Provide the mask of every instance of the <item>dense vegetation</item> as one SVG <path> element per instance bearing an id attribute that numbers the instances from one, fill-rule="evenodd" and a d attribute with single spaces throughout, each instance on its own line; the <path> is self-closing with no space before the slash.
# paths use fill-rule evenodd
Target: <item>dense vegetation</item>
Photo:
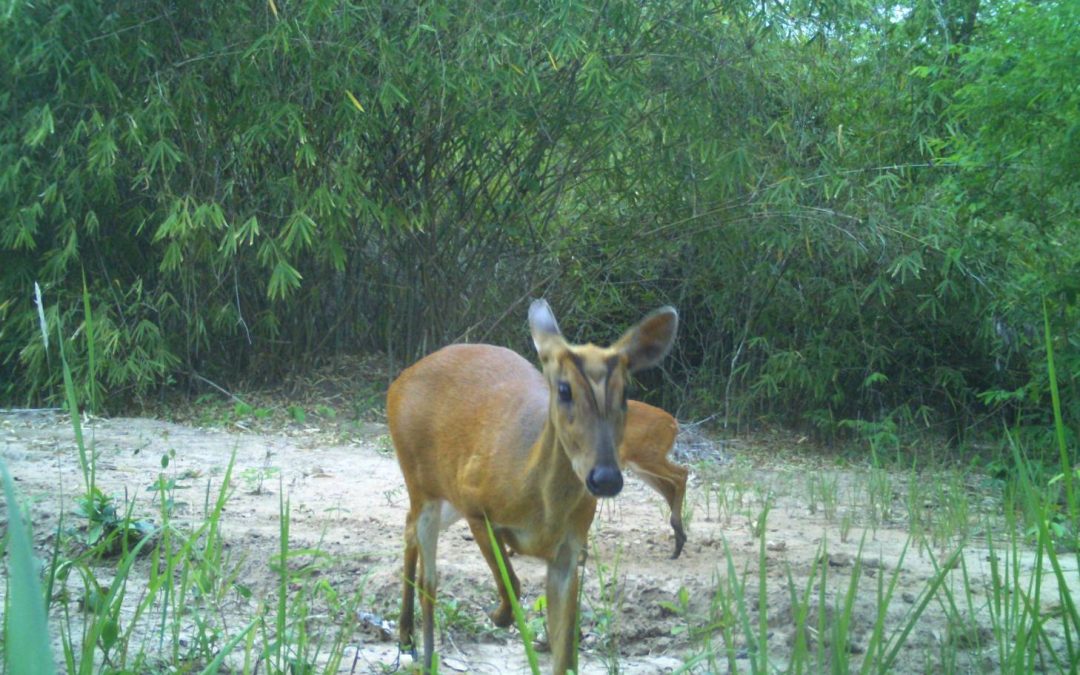
<path id="1" fill-rule="evenodd" d="M 963 439 L 973 429 L 1007 424 L 1037 434 L 1052 428 L 1046 334 L 1052 339 L 1067 432 L 1080 423 L 1080 39 L 1080 3 L 1067 0 L 917 0 L 899 5 L 871 0 L 519 2 L 93 2 L 5 2 L 0 21 L 0 281 L 0 401 L 17 406 L 61 398 L 60 345 L 82 395 L 93 407 L 117 408 L 165 387 L 254 376 L 271 378 L 340 353 L 380 351 L 398 365 L 451 340 L 495 340 L 525 351 L 524 308 L 529 297 L 547 295 L 573 339 L 602 339 L 661 302 L 677 305 L 683 320 L 678 350 L 649 395 L 684 414 L 713 414 L 732 426 L 768 421 L 801 426 L 828 438 L 848 430 L 872 434 L 918 423 Z"/>
<path id="2" fill-rule="evenodd" d="M 744 516 L 761 554 L 739 574 L 726 539 L 707 614 L 692 614 L 687 588 L 661 607 L 686 621 L 686 665 L 775 670 L 770 621 L 795 624 L 788 671 L 845 670 L 860 657 L 862 672 L 892 672 L 916 625 L 936 612 L 949 629 L 931 632 L 941 654 L 922 654 L 928 670 L 961 671 L 967 655 L 1005 671 L 1076 670 L 1080 630 L 1073 579 L 1057 554 L 1079 551 L 1080 307 L 1080 3 L 1076 0 L 808 0 L 392 1 L 268 0 L 229 2 L 5 0 L 0 9 L 0 407 L 51 405 L 117 412 L 163 393 L 278 381 L 344 355 L 373 354 L 392 370 L 451 340 L 491 341 L 529 352 L 524 316 L 530 297 L 546 296 L 573 340 L 603 341 L 659 303 L 677 305 L 682 320 L 676 352 L 637 391 L 685 418 L 709 418 L 732 430 L 780 423 L 828 440 L 858 436 L 904 464 L 903 496 L 882 467 L 856 472 L 841 504 L 837 472 L 807 472 L 804 502 L 840 532 L 904 523 L 913 555 L 928 556 L 935 570 L 898 625 L 885 625 L 905 556 L 863 579 L 862 544 L 850 574 L 833 571 L 824 538 L 801 590 L 786 563 L 786 588 L 767 569 L 766 521 L 777 493 L 735 466 L 702 482 L 703 505 Z M 233 651 L 270 672 L 337 668 L 354 636 L 365 584 L 344 594 L 316 565 L 283 564 L 301 557 L 342 563 L 321 549 L 292 549 L 288 490 L 279 488 L 279 554 L 268 564 L 278 595 L 255 603 L 222 532 L 236 453 L 190 526 L 173 518 L 181 484 L 166 452 L 151 494 L 156 512 L 97 487 L 98 454 L 70 415 L 84 485 L 73 493 L 75 525 L 37 543 L 15 517 L 0 551 L 9 557 L 8 615 L 29 621 L 4 623 L 2 671 L 48 672 L 50 641 L 33 597 L 43 597 L 68 670 L 217 667 Z M 948 459 L 981 461 L 969 442 L 985 432 L 1004 440 L 975 491 L 966 467 L 924 471 L 916 432 L 925 429 L 959 443 Z M 861 657 L 848 644 L 854 598 L 876 589 L 874 627 Z M 597 619 L 598 630 L 617 658 L 619 624 Z M 19 501 L 0 461 L 8 513 Z M 243 467 L 261 483 L 277 466 Z M 134 638 L 142 620 L 154 624 L 149 641 Z M 766 601 L 783 594 L 792 600 L 778 613 Z M 356 556 L 349 552 L 347 584 L 356 583 Z M 976 559 L 993 583 L 968 575 Z"/>

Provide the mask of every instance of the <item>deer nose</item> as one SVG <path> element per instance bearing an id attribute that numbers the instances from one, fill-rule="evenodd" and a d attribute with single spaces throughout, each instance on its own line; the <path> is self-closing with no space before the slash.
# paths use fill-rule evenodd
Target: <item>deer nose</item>
<path id="1" fill-rule="evenodd" d="M 612 497 L 618 494 L 621 490 L 623 486 L 623 478 L 621 472 L 617 467 L 600 465 L 595 467 L 589 472 L 586 482 L 586 486 L 590 493 L 598 497 Z"/>

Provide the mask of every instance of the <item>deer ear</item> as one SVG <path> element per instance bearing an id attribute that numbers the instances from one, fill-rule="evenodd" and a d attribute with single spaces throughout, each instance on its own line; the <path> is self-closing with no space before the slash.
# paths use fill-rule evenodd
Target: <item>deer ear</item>
<path id="1" fill-rule="evenodd" d="M 629 371 L 634 372 L 656 365 L 665 357 L 672 347 L 677 332 L 678 320 L 677 312 L 673 307 L 665 306 L 651 313 L 623 335 L 612 347 L 626 355 Z"/>
<path id="2" fill-rule="evenodd" d="M 547 302 L 541 298 L 532 302 L 529 309 L 528 320 L 534 345 L 541 359 L 545 361 L 551 350 L 557 346 L 565 344 L 556 320 Z"/>

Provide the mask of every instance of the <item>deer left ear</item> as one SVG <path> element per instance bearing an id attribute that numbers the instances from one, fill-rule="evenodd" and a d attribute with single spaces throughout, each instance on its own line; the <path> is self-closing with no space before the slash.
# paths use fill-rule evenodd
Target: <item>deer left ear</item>
<path id="1" fill-rule="evenodd" d="M 657 365 L 665 357 L 672 347 L 677 332 L 678 320 L 677 311 L 672 307 L 666 306 L 652 312 L 636 325 L 625 333 L 612 347 L 626 355 L 630 372 L 634 372 Z"/>
<path id="2" fill-rule="evenodd" d="M 565 345 L 565 341 L 562 336 L 556 320 L 548 303 L 542 299 L 537 299 L 531 303 L 528 316 L 531 333 L 535 347 L 541 359 L 545 361 L 555 347 Z"/>

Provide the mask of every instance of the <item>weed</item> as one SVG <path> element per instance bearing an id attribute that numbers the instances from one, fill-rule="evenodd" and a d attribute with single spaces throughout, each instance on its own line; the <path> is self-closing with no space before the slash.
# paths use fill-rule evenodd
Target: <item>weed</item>
<path id="1" fill-rule="evenodd" d="M 597 632 L 600 637 L 599 642 L 603 660 L 609 673 L 617 673 L 619 669 L 619 648 L 620 618 L 622 614 L 623 600 L 622 586 L 618 576 L 619 565 L 621 557 L 621 547 L 618 547 L 610 563 L 604 560 L 598 551 L 594 551 L 593 559 L 599 587 L 599 598 L 591 606 Z"/>
<path id="2" fill-rule="evenodd" d="M 240 479 L 245 483 L 246 491 L 250 494 L 259 495 L 264 494 L 266 481 L 275 478 L 280 478 L 280 468 L 271 465 L 271 461 L 273 457 L 273 451 L 268 449 L 264 455 L 261 467 L 250 467 L 246 468 L 240 472 Z"/>
<path id="3" fill-rule="evenodd" d="M 662 601 L 658 604 L 661 608 L 683 620 L 685 624 L 675 626 L 672 631 L 672 635 L 690 634 L 693 628 L 692 619 L 690 615 L 690 594 L 688 589 L 684 586 L 680 586 L 675 597 L 675 602 L 667 601 Z"/>
<path id="4" fill-rule="evenodd" d="M 382 494 L 387 503 L 388 506 L 393 506 L 400 501 L 405 491 L 404 485 L 399 485 L 383 491 Z"/>
<path id="5" fill-rule="evenodd" d="M 840 539 L 842 543 L 848 543 L 851 531 L 854 526 L 855 516 L 851 510 L 845 510 L 840 517 L 839 530 Z"/>
<path id="6" fill-rule="evenodd" d="M 436 604 L 436 619 L 440 632 L 447 639 L 464 637 L 475 639 L 491 632 L 489 625 L 480 617 L 484 616 L 477 613 L 471 604 L 454 597 L 443 595 Z"/>
<path id="7" fill-rule="evenodd" d="M 904 503 L 907 517 L 908 530 L 913 537 L 918 540 L 922 539 L 926 531 L 927 523 L 925 486 L 921 477 L 912 469 L 908 475 L 906 482 L 906 490 Z"/>
<path id="8" fill-rule="evenodd" d="M 931 543 L 940 551 L 946 550 L 953 542 L 965 539 L 969 532 L 970 507 L 967 489 L 962 476 L 952 471 L 939 473 L 932 486 L 933 502 L 936 506 L 930 520 Z"/>
<path id="9" fill-rule="evenodd" d="M 838 498 L 838 476 L 833 473 L 819 473 L 815 472 L 808 476 L 806 484 L 806 491 L 808 502 L 808 509 L 811 514 L 815 514 L 820 510 L 827 522 L 831 522 L 836 518 Z"/>
<path id="10" fill-rule="evenodd" d="M 274 412 L 269 408 L 254 406 L 243 401 L 238 400 L 234 403 L 233 412 L 233 416 L 235 420 L 240 420 L 247 417 L 251 417 L 257 420 L 261 420 L 268 419 Z"/>
<path id="11" fill-rule="evenodd" d="M 376 439 L 375 446 L 378 453 L 384 456 L 393 457 L 395 453 L 393 442 L 388 433 L 380 436 Z"/>
<path id="12" fill-rule="evenodd" d="M 749 510 L 747 515 L 750 529 L 753 537 L 763 539 L 765 535 L 767 518 L 774 505 L 775 497 L 770 487 L 760 486 L 757 489 L 757 501 L 761 505 L 761 509 L 755 517 Z"/>
<path id="13" fill-rule="evenodd" d="M 105 494 L 94 486 L 89 492 L 76 498 L 75 513 L 87 519 L 88 525 L 81 542 L 88 547 L 97 547 L 104 554 L 114 553 L 119 549 L 127 550 L 136 542 L 151 533 L 153 528 L 149 522 L 132 518 L 133 503 L 128 502 L 122 511 L 118 511 L 113 497 Z"/>
<path id="14" fill-rule="evenodd" d="M 894 495 L 892 480 L 885 469 L 876 466 L 870 469 L 867 479 L 867 494 L 870 523 L 875 530 L 879 527 L 889 522 L 892 516 L 892 511 Z"/>
<path id="15" fill-rule="evenodd" d="M 257 495 L 265 494 L 265 485 L 267 481 L 276 478 L 280 478 L 280 468 L 267 465 L 259 467 L 249 467 L 242 470 L 239 475 L 240 480 L 244 483 L 246 493 Z"/>

